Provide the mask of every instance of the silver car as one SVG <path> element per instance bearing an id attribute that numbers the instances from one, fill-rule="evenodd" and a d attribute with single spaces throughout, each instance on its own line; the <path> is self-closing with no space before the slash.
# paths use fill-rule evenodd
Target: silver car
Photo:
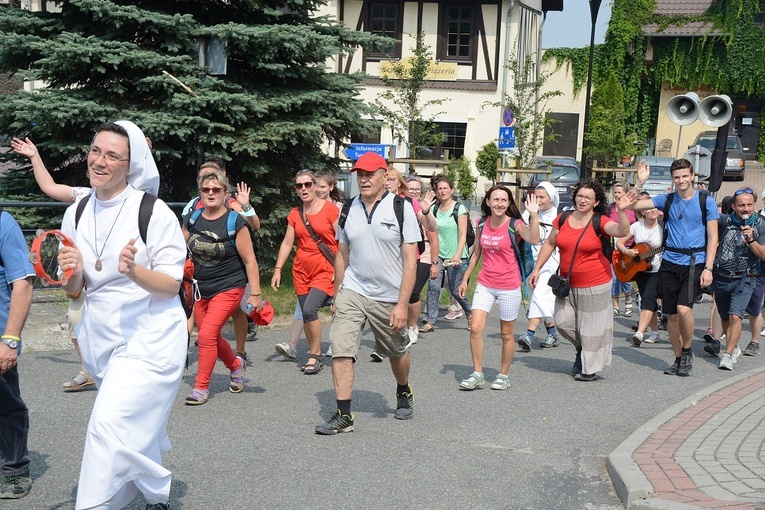
<path id="1" fill-rule="evenodd" d="M 670 157 L 646 156 L 642 158 L 650 168 L 650 176 L 643 186 L 643 190 L 653 197 L 662 194 L 670 193 L 674 190 L 674 186 L 670 172 L 670 167 L 675 158 Z"/>

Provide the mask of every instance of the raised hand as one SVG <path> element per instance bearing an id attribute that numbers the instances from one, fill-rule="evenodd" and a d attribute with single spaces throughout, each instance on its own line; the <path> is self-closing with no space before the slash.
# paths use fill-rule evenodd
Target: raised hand
<path id="1" fill-rule="evenodd" d="M 135 255 L 138 250 L 135 246 L 136 239 L 131 239 L 122 250 L 119 256 L 118 271 L 122 274 L 129 275 L 135 272 Z"/>
<path id="2" fill-rule="evenodd" d="M 632 205 L 637 202 L 638 198 L 638 193 L 634 190 L 630 190 L 629 192 L 625 193 L 621 196 L 615 201 L 617 210 L 622 211 L 628 209 Z"/>
<path id="3" fill-rule="evenodd" d="M 243 206 L 250 203 L 250 188 L 245 182 L 241 182 L 237 184 L 237 193 L 236 200 Z"/>
<path id="4" fill-rule="evenodd" d="M 29 138 L 25 138 L 25 141 L 18 138 L 13 138 L 11 145 L 14 151 L 19 154 L 23 155 L 30 159 L 38 155 L 38 151 L 36 147 Z"/>
<path id="5" fill-rule="evenodd" d="M 534 193 L 527 193 L 525 204 L 526 209 L 530 214 L 534 214 L 538 213 L 539 209 L 538 199 Z"/>
<path id="6" fill-rule="evenodd" d="M 435 202 L 435 194 L 432 190 L 428 190 L 421 194 L 419 201 L 421 206 L 424 211 L 430 210 L 430 209 Z"/>
<path id="7" fill-rule="evenodd" d="M 638 165 L 637 170 L 637 180 L 641 183 L 645 182 L 650 176 L 650 166 L 646 164 L 645 160 L 643 158 Z"/>

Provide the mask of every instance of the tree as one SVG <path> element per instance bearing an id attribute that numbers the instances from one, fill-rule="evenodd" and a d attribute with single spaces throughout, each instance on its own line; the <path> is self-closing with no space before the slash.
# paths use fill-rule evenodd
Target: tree
<path id="1" fill-rule="evenodd" d="M 481 175 L 488 179 L 490 179 L 493 184 L 496 182 L 497 168 L 497 162 L 501 157 L 496 143 L 491 142 L 484 145 L 477 154 L 475 165 Z"/>
<path id="2" fill-rule="evenodd" d="M 338 162 L 323 153 L 320 146 L 328 141 L 340 143 L 354 132 L 367 132 L 370 124 L 360 116 L 372 112 L 358 98 L 360 77 L 327 72 L 325 61 L 380 41 L 371 34 L 349 30 L 336 22 L 311 15 L 322 0 L 264 0 L 257 2 L 238 0 L 193 0 L 184 2 L 163 0 L 62 0 L 60 12 L 31 12 L 15 8 L 0 8 L 0 71 L 16 73 L 27 80 L 41 80 L 49 86 L 31 93 L 22 91 L 2 97 L 0 104 L 0 132 L 13 136 L 34 127 L 30 135 L 57 182 L 84 184 L 85 150 L 96 127 L 102 122 L 124 118 L 136 122 L 151 139 L 162 179 L 161 198 L 185 201 L 195 186 L 196 169 L 204 155 L 219 155 L 229 160 L 233 180 L 245 180 L 253 187 L 253 202 L 263 221 L 261 253 L 274 256 L 274 237 L 282 234 L 286 201 L 292 200 L 291 180 L 298 168 L 335 168 Z M 199 63 L 200 43 L 205 47 L 211 41 L 225 44 L 226 75 L 214 75 Z M 25 167 L 11 173 L 3 185 L 5 195 L 27 196 L 38 191 Z M 190 88 L 193 94 L 167 75 L 165 70 Z"/>
<path id="3" fill-rule="evenodd" d="M 523 61 L 519 60 L 514 50 L 510 55 L 506 66 L 513 76 L 513 85 L 501 104 L 494 103 L 493 106 L 509 107 L 514 112 L 515 120 L 513 125 L 516 142 L 515 150 L 518 168 L 527 168 L 530 164 L 533 157 L 541 153 L 544 142 L 556 139 L 558 135 L 551 130 L 551 135 L 544 137 L 545 127 L 553 125 L 555 121 L 547 115 L 551 110 L 546 106 L 549 100 L 563 94 L 560 90 L 549 91 L 542 93 L 542 88 L 552 73 L 547 72 L 536 75 L 534 62 L 531 55 L 525 57 Z"/>
<path id="4" fill-rule="evenodd" d="M 414 49 L 412 47 L 413 57 L 390 63 L 390 74 L 382 75 L 382 81 L 388 89 L 380 93 L 374 103 L 383 119 L 392 127 L 394 137 L 405 143 L 410 157 L 416 159 L 425 157 L 429 152 L 429 147 L 435 146 L 440 140 L 440 134 L 436 132 L 435 118 L 443 112 L 426 112 L 430 107 L 444 104 L 448 99 L 435 99 L 421 102 L 420 95 L 427 82 L 427 78 L 430 66 L 433 61 L 430 46 L 424 43 L 424 33 L 419 33 L 416 37 Z"/>
<path id="5" fill-rule="evenodd" d="M 592 95 L 591 117 L 588 138 L 588 154 L 590 161 L 594 159 L 605 166 L 614 165 L 624 156 L 634 155 L 635 147 L 625 136 L 625 116 L 622 87 L 612 72 L 604 82 L 597 86 Z"/>

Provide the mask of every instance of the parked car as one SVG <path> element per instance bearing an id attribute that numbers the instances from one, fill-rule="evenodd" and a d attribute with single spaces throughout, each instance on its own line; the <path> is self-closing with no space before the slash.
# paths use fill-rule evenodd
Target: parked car
<path id="1" fill-rule="evenodd" d="M 554 165 L 571 165 L 576 167 L 579 171 L 579 175 L 581 175 L 581 170 L 578 161 L 574 157 L 558 156 L 550 156 L 543 155 L 539 156 L 536 156 L 532 159 L 531 168 L 540 168 L 540 165 L 545 165 L 549 162 Z"/>
<path id="2" fill-rule="evenodd" d="M 562 211 L 573 207 L 571 192 L 573 187 L 580 179 L 580 169 L 578 165 L 558 163 L 552 163 L 552 174 L 548 177 L 547 173 L 533 174 L 530 183 L 531 189 L 535 189 L 540 182 L 547 180 L 556 187 L 559 194 L 559 202 L 558 210 Z M 537 168 L 546 170 L 548 166 L 547 161 L 536 166 Z"/>
<path id="3" fill-rule="evenodd" d="M 737 180 L 744 180 L 745 163 L 744 158 L 744 150 L 737 134 L 730 134 L 727 139 L 726 146 L 727 156 L 723 177 L 731 177 Z M 699 145 L 713 152 L 715 146 L 717 133 L 716 131 L 704 131 L 698 135 L 693 146 Z"/>
<path id="4" fill-rule="evenodd" d="M 650 168 L 650 176 L 643 186 L 643 190 L 653 197 L 659 195 L 669 193 L 674 190 L 674 186 L 670 172 L 670 167 L 675 158 L 670 157 L 651 156 L 646 156 L 639 159 L 644 160 Z"/>

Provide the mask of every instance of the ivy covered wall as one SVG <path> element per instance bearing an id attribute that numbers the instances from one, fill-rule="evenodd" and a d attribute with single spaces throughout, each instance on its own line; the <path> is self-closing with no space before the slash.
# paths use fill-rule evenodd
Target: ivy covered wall
<path id="1" fill-rule="evenodd" d="M 624 90 L 625 133 L 645 140 L 655 131 L 661 85 L 666 82 L 670 85 L 691 90 L 707 87 L 730 96 L 761 100 L 765 99 L 765 33 L 762 16 L 765 11 L 765 0 L 720 0 L 704 13 L 692 16 L 664 16 L 655 14 L 656 0 L 614 0 L 609 24 L 604 44 L 596 46 L 593 70 L 595 88 L 612 72 L 617 76 Z M 554 48 L 545 51 L 544 61 L 557 60 L 557 67 L 568 66 L 573 79 L 576 94 L 586 85 L 589 48 Z M 694 37 L 654 37 L 650 39 L 653 53 L 653 62 L 646 61 L 649 39 L 643 35 L 643 26 L 656 22 L 660 28 L 679 26 L 698 21 L 709 22 L 717 35 L 701 35 Z M 765 129 L 761 129 L 757 158 L 765 164 Z"/>

